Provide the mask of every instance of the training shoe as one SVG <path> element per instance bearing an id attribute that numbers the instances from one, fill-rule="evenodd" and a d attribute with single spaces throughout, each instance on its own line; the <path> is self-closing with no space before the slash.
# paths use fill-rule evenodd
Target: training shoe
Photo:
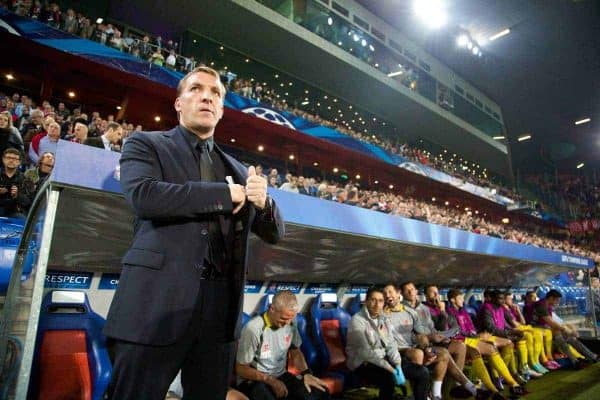
<path id="1" fill-rule="evenodd" d="M 560 366 L 556 361 L 552 360 L 550 361 L 548 361 L 543 364 L 545 368 L 549 369 L 550 370 L 555 370 L 560 369 Z"/>
<path id="2" fill-rule="evenodd" d="M 538 378 L 544 375 L 542 374 L 544 373 L 540 373 L 536 371 L 533 369 L 530 368 L 525 371 L 526 376 L 527 375 L 529 375 L 529 377 L 533 379 Z"/>
<path id="3" fill-rule="evenodd" d="M 511 397 L 517 396 L 518 397 L 522 396 L 528 393 L 523 386 L 511 386 L 509 390 L 511 395 Z"/>
<path id="4" fill-rule="evenodd" d="M 504 387 L 503 382 L 501 377 L 498 377 L 494 379 L 494 384 L 498 391 L 502 392 L 504 389 Z"/>
<path id="5" fill-rule="evenodd" d="M 532 366 L 532 369 L 541 374 L 545 374 L 551 371 L 547 370 L 549 369 L 544 368 L 541 364 L 537 363 Z"/>
<path id="6" fill-rule="evenodd" d="M 525 385 L 527 382 L 527 380 L 522 376 L 518 374 L 514 374 L 513 377 L 518 384 L 521 385 Z"/>
<path id="7" fill-rule="evenodd" d="M 473 396 L 472 392 L 463 386 L 455 386 L 449 391 L 449 395 L 454 398 L 462 399 L 466 399 L 471 397 Z"/>
<path id="8" fill-rule="evenodd" d="M 489 400 L 493 393 L 491 391 L 483 389 L 478 389 L 475 398 L 475 400 Z"/>

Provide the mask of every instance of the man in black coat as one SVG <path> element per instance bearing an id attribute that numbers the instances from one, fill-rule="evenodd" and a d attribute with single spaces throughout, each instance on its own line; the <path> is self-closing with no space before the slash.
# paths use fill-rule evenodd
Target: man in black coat
<path id="1" fill-rule="evenodd" d="M 235 353 L 235 340 L 239 337 L 247 257 L 248 237 L 251 231 L 268 243 L 276 243 L 284 234 L 283 220 L 274 202 L 267 196 L 265 179 L 256 175 L 254 167 L 248 169 L 220 149 L 214 142 L 213 135 L 215 127 L 222 116 L 225 90 L 216 71 L 206 67 L 199 67 L 184 77 L 179 83 L 175 105 L 180 124 L 174 129 L 164 132 L 137 132 L 130 136 L 124 147 L 121 162 L 121 182 L 125 196 L 135 215 L 133 244 L 123 258 L 123 266 L 119 284 L 108 315 L 104 333 L 114 341 L 114 365 L 112 382 L 107 393 L 111 399 L 163 400 L 171 382 L 181 368 L 185 399 L 224 399 Z"/>

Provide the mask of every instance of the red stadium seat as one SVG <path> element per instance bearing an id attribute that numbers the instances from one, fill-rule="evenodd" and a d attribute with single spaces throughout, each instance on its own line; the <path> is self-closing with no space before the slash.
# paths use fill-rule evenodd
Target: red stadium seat
<path id="1" fill-rule="evenodd" d="M 348 372 L 345 365 L 346 361 L 345 347 L 346 343 L 346 335 L 350 320 L 350 315 L 338 305 L 337 296 L 334 294 L 319 294 L 311 306 L 311 327 L 319 355 L 319 367 L 322 375 L 328 378 L 328 386 L 331 394 L 336 394 L 343 390 Z"/>
<path id="2" fill-rule="evenodd" d="M 91 376 L 88 365 L 89 361 L 87 352 L 86 335 L 85 331 L 65 330 L 47 331 L 43 336 L 40 352 L 40 364 L 41 370 L 39 400 L 63 400 L 72 399 L 91 400 L 92 390 Z"/>

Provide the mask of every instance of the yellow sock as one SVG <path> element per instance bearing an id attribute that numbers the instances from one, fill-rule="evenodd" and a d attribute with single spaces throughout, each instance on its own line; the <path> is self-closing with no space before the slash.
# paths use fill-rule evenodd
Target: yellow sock
<path id="1" fill-rule="evenodd" d="M 547 360 L 553 360 L 552 347 L 552 342 L 553 338 L 551 330 L 545 328 L 544 333 L 544 349 Z"/>
<path id="2" fill-rule="evenodd" d="M 532 329 L 533 337 L 533 354 L 529 354 L 530 361 L 530 365 L 534 365 L 540 362 L 543 348 L 543 335 L 540 329 Z"/>
<path id="3" fill-rule="evenodd" d="M 527 347 L 528 345 L 528 341 L 526 340 L 519 340 L 517 343 L 517 351 L 519 355 L 519 362 L 518 366 L 519 371 L 523 370 L 524 367 L 527 362 L 528 358 L 528 351 Z M 533 338 L 530 336 L 532 335 L 527 332 L 525 332 L 525 339 L 527 336 L 527 334 L 533 343 Z"/>
<path id="4" fill-rule="evenodd" d="M 489 360 L 491 365 L 493 366 L 494 370 L 498 372 L 509 386 L 515 386 L 516 382 L 509 371 L 505 362 L 498 352 L 495 352 L 490 355 Z M 507 345 L 504 349 L 508 348 L 512 354 L 512 349 Z"/>
<path id="5" fill-rule="evenodd" d="M 573 346 L 569 344 L 569 348 L 573 355 L 574 356 L 579 359 L 585 359 L 585 356 L 584 356 L 576 350 Z"/>
<path id="6" fill-rule="evenodd" d="M 493 383 L 489 373 L 481 356 L 476 357 L 472 358 L 472 369 L 475 376 L 480 379 L 487 389 L 495 393 L 497 390 Z"/>

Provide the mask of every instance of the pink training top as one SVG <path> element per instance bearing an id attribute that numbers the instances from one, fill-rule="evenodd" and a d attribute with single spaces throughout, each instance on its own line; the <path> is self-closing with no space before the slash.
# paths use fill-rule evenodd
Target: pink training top
<path id="1" fill-rule="evenodd" d="M 488 312 L 493 316 L 494 323 L 499 330 L 503 330 L 506 328 L 506 324 L 504 312 L 504 307 L 501 306 L 499 307 L 494 306 L 492 303 L 486 303 L 481 306 L 484 307 L 484 311 Z"/>
<path id="2" fill-rule="evenodd" d="M 477 335 L 477 332 L 470 316 L 466 309 L 463 307 L 458 311 L 453 305 L 449 304 L 447 307 L 447 312 L 455 318 L 457 322 L 460 329 L 460 334 L 455 338 L 460 339 L 466 337 L 473 337 Z"/>

